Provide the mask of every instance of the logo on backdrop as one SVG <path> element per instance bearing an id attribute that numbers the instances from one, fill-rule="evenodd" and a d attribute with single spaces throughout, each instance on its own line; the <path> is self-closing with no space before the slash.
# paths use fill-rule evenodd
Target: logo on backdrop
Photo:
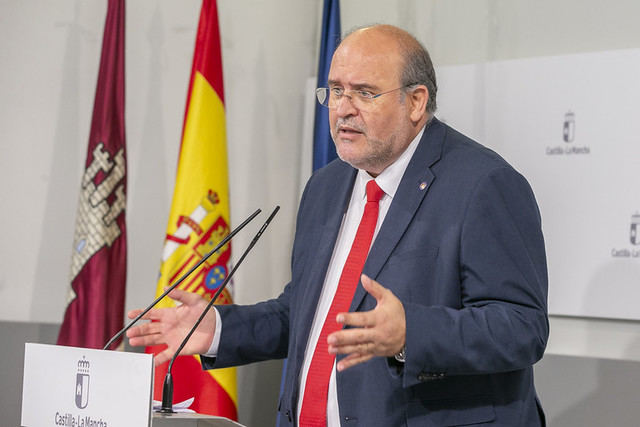
<path id="1" fill-rule="evenodd" d="M 631 246 L 618 248 L 613 248 L 611 251 L 611 256 L 615 258 L 633 258 L 640 259 L 640 213 L 636 211 L 631 217 L 629 231 L 629 242 Z"/>
<path id="2" fill-rule="evenodd" d="M 83 358 L 77 362 L 77 368 L 75 396 L 75 403 L 78 408 L 82 409 L 86 408 L 88 404 L 89 392 L 89 381 L 90 377 L 89 372 L 90 366 L 90 362 L 83 355 Z"/>
<path id="3" fill-rule="evenodd" d="M 569 111 L 565 114 L 565 118 L 563 126 L 563 140 L 567 143 L 573 142 L 575 135 L 575 115 L 573 112 Z"/>
<path id="4" fill-rule="evenodd" d="M 636 245 L 640 245 L 640 213 L 637 213 L 631 216 L 630 235 L 630 240 L 631 244 Z"/>
<path id="5" fill-rule="evenodd" d="M 569 155 L 586 155 L 590 154 L 590 147 L 574 145 L 573 143 L 576 138 L 576 115 L 573 111 L 569 110 L 564 114 L 562 129 L 562 139 L 565 145 L 546 146 L 546 155 L 554 156 Z"/>

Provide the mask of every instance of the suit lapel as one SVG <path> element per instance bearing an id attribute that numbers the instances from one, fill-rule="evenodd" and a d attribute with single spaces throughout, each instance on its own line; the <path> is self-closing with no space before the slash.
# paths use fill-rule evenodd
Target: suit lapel
<path id="1" fill-rule="evenodd" d="M 425 131 L 419 144 L 402 178 L 388 212 L 371 249 L 362 272 L 372 278 L 376 278 L 413 219 L 419 207 L 436 177 L 429 168 L 440 159 L 447 127 L 434 118 Z M 357 288 L 349 311 L 356 311 L 361 304 L 366 294 L 364 289 L 360 283 Z"/>
<path id="2" fill-rule="evenodd" d="M 326 274 L 343 218 L 348 206 L 357 170 L 346 164 L 335 174 L 330 184 L 320 189 L 323 193 L 316 196 L 328 207 L 317 214 L 318 223 L 323 221 L 317 245 L 308 261 L 312 263 L 311 269 L 307 276 L 304 293 L 299 311 L 300 325 L 304 326 L 298 329 L 296 336 L 297 342 L 300 357 L 304 356 L 304 351 Z"/>

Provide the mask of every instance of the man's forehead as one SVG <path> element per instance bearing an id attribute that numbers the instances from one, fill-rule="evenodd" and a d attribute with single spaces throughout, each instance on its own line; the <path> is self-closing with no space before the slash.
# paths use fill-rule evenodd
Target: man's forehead
<path id="1" fill-rule="evenodd" d="M 374 86 L 378 81 L 398 79 L 399 75 L 402 59 L 396 50 L 365 42 L 351 43 L 347 39 L 338 48 L 333 56 L 328 78 L 331 81 L 346 84 L 347 82 L 354 85 L 367 85 Z"/>
<path id="2" fill-rule="evenodd" d="M 395 39 L 387 35 L 368 32 L 360 34 L 359 33 L 353 34 L 344 39 L 337 48 L 334 56 L 352 56 L 356 55 L 365 58 L 374 58 L 386 55 L 391 55 L 398 50 L 398 45 Z"/>
<path id="3" fill-rule="evenodd" d="M 376 68 L 371 68 L 368 64 L 361 63 L 361 64 L 341 66 L 332 66 L 328 76 L 328 82 L 329 86 L 333 86 L 337 85 L 359 89 L 379 89 L 385 87 L 396 79 L 396 75 L 391 68 L 382 69 Z"/>

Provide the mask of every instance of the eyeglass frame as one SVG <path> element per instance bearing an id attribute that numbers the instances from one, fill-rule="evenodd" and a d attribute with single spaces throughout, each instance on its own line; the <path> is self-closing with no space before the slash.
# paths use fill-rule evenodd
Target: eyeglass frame
<path id="1" fill-rule="evenodd" d="M 350 101 L 355 108 L 361 109 L 353 104 L 353 95 L 349 95 L 348 93 L 360 93 L 359 98 L 356 98 L 365 102 L 369 102 L 382 96 L 383 95 L 402 89 L 417 85 L 419 83 L 412 83 L 406 85 L 376 94 L 366 95 L 362 95 L 363 92 L 371 92 L 363 89 L 353 89 L 349 90 L 342 88 L 342 92 L 336 100 L 336 103 L 340 101 L 345 97 L 349 98 Z M 323 106 L 329 109 L 333 109 L 337 108 L 337 104 L 333 107 L 329 107 L 329 101 L 331 98 L 331 93 L 332 89 L 337 89 L 339 88 L 320 87 L 315 90 L 317 101 Z M 325 94 L 325 103 L 320 100 L 322 92 Z"/>

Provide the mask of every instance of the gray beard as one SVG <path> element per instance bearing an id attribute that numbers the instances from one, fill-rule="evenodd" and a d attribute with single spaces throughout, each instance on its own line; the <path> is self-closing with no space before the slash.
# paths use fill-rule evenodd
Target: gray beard
<path id="1" fill-rule="evenodd" d="M 372 149 L 368 156 L 362 158 L 349 160 L 342 157 L 336 146 L 336 151 L 340 159 L 351 165 L 353 167 L 357 169 L 362 169 L 366 171 L 376 171 L 379 173 L 390 164 L 393 156 L 392 149 L 391 151 L 392 144 L 387 144 L 378 140 L 372 140 L 367 138 L 366 140 L 368 145 Z"/>

